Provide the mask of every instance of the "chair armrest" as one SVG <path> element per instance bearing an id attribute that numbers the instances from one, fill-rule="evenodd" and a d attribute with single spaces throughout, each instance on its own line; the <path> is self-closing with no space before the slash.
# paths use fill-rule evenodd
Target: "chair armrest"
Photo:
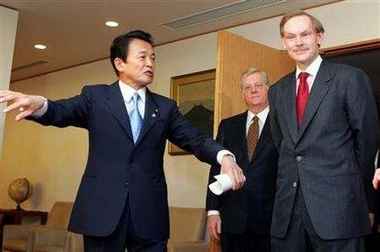
<path id="1" fill-rule="evenodd" d="M 51 229 L 46 228 L 44 229 L 35 229 L 31 231 L 31 245 L 33 249 L 32 251 L 36 250 L 38 252 L 38 248 L 55 246 L 53 247 L 64 247 L 65 243 L 68 238 L 68 232 L 67 230 L 63 230 Z"/>
<path id="2" fill-rule="evenodd" d="M 4 225 L 3 230 L 3 240 L 11 240 L 28 239 L 29 234 L 30 230 L 37 228 L 41 228 L 43 226 L 41 225 Z"/>
<path id="3" fill-rule="evenodd" d="M 75 233 L 69 232 L 68 233 L 68 239 L 66 243 L 64 251 L 67 252 L 73 252 L 84 251 L 83 239 L 83 235 Z"/>
<path id="4" fill-rule="evenodd" d="M 169 240 L 168 245 L 168 252 L 208 252 L 209 250 L 209 242 L 205 241 L 184 242 L 170 242 Z"/>

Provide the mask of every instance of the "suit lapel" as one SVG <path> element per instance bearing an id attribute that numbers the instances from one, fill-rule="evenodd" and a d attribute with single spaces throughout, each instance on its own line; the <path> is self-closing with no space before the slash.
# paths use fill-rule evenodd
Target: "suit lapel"
<path id="1" fill-rule="evenodd" d="M 328 84 L 332 77 L 328 70 L 328 62 L 323 61 L 318 72 L 313 84 L 307 104 L 302 122 L 299 129 L 298 140 L 302 135 L 311 121 L 328 91 L 330 87 Z"/>
<path id="2" fill-rule="evenodd" d="M 246 157 L 247 163 L 248 161 L 249 163 L 247 146 L 246 131 L 246 130 L 247 111 L 245 112 L 240 114 L 236 121 L 234 122 L 235 124 L 233 129 L 233 133 L 235 141 L 231 141 L 237 144 L 236 148 L 240 149 L 241 152 L 244 157 Z"/>
<path id="3" fill-rule="evenodd" d="M 269 139 L 270 133 L 270 122 L 269 117 L 268 117 L 265 123 L 262 131 L 258 140 L 258 142 L 253 155 L 254 155 L 250 162 L 252 162 L 256 156 L 259 156 L 261 152 L 264 148 Z"/>
<path id="4" fill-rule="evenodd" d="M 297 117 L 296 106 L 296 83 L 295 72 L 293 72 L 290 76 L 289 78 L 288 85 L 283 88 L 283 95 L 281 96 L 282 102 L 280 103 L 284 105 L 282 109 L 284 115 L 283 118 L 288 127 L 287 128 L 289 129 L 289 133 L 293 141 L 296 142 L 298 135 Z"/>
<path id="5" fill-rule="evenodd" d="M 106 98 L 106 103 L 112 113 L 116 119 L 126 132 L 133 143 L 133 141 L 132 130 L 131 130 L 129 118 L 127 110 L 120 89 L 118 85 L 118 82 L 114 82 L 110 87 L 108 94 Z"/>
<path id="6" fill-rule="evenodd" d="M 264 148 L 269 139 L 270 133 L 270 128 L 269 115 L 265 123 L 262 131 L 258 140 L 258 142 L 254 152 L 252 158 L 248 156 L 247 142 L 246 135 L 246 127 L 247 113 L 249 112 L 246 112 L 241 114 L 241 115 L 238 119 L 236 128 L 235 132 L 236 132 L 235 138 L 236 136 L 237 143 L 243 142 L 242 148 L 242 152 L 247 159 L 247 162 L 253 162 L 255 158 L 259 155 Z"/>
<path id="7" fill-rule="evenodd" d="M 140 132 L 139 137 L 136 143 L 136 145 L 140 142 L 153 126 L 157 121 L 160 116 L 160 112 L 158 108 L 158 106 L 153 97 L 152 93 L 147 89 L 146 96 L 145 109 L 145 113 L 142 127 Z"/>

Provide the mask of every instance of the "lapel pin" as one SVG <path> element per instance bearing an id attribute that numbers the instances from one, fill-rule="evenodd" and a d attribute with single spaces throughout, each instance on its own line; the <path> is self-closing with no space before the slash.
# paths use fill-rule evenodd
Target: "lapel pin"
<path id="1" fill-rule="evenodd" d="M 158 108 L 157 110 L 156 108 L 152 114 L 152 117 L 157 117 L 159 114 Z"/>

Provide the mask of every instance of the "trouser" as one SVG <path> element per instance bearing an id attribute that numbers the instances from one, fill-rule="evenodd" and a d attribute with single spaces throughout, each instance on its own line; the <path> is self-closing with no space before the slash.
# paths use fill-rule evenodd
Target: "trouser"
<path id="1" fill-rule="evenodd" d="M 308 214 L 302 194 L 301 188 L 299 186 L 291 218 L 286 236 L 283 238 L 271 237 L 271 247 L 273 252 L 346 252 L 364 252 L 365 250 L 364 237 L 355 237 L 347 239 L 343 239 L 325 240 L 319 237 L 315 230 Z"/>
<path id="2" fill-rule="evenodd" d="M 84 252 L 124 252 L 126 247 L 128 252 L 167 252 L 167 240 L 162 241 L 154 240 L 143 239 L 135 235 L 133 229 L 133 223 L 130 216 L 129 212 L 129 203 L 127 200 L 124 210 L 123 214 L 116 229 L 113 233 L 109 235 L 104 237 L 90 236 L 84 235 L 83 239 L 84 243 Z"/>

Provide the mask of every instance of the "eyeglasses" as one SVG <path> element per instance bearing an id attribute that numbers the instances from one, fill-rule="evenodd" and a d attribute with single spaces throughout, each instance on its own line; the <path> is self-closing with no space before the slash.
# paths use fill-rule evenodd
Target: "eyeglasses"
<path id="1" fill-rule="evenodd" d="M 242 90 L 246 92 L 255 90 L 260 91 L 264 88 L 265 85 L 263 84 L 256 84 L 254 85 L 250 85 L 244 86 L 243 85 Z"/>
<path id="2" fill-rule="evenodd" d="M 309 40 L 310 38 L 314 33 L 311 31 L 307 31 L 309 32 L 304 32 L 299 35 L 294 34 L 290 33 L 291 34 L 285 34 L 284 36 L 285 40 L 289 43 L 293 43 L 297 41 L 298 40 L 304 42 Z"/>

